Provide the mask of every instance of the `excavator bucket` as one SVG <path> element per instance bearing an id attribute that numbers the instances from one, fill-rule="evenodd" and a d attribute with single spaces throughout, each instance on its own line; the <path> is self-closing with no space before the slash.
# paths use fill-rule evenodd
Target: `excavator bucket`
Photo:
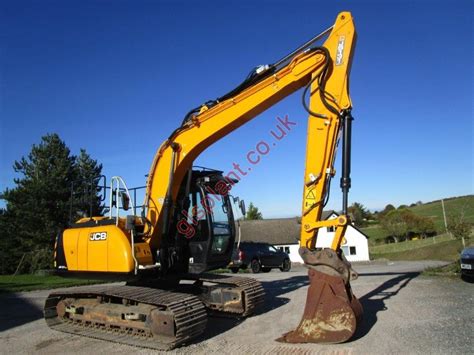
<path id="1" fill-rule="evenodd" d="M 355 333 L 357 325 L 361 321 L 363 312 L 361 304 L 353 294 L 349 282 L 338 276 L 333 276 L 310 268 L 308 273 L 310 282 L 303 317 L 296 330 L 290 332 L 285 334 L 276 341 L 291 343 L 340 343 L 349 340 Z"/>

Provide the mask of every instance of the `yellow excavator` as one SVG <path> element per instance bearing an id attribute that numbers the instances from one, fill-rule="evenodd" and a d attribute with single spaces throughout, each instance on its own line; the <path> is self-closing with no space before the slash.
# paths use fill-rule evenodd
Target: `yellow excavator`
<path id="1" fill-rule="evenodd" d="M 349 219 L 347 212 L 347 199 L 350 186 L 351 104 L 348 89 L 349 75 L 356 37 L 353 19 L 349 12 L 341 12 L 332 26 L 273 64 L 256 67 L 240 85 L 228 93 L 191 110 L 158 149 L 147 178 L 145 199 L 141 214 L 120 216 L 120 210 L 136 210 L 130 191 L 120 177 L 112 177 L 110 192 L 110 210 L 108 215 L 84 217 L 59 234 L 55 244 L 55 266 L 58 274 L 122 281 L 126 284 L 88 286 L 50 293 L 45 303 L 44 316 L 47 324 L 55 330 L 148 348 L 167 350 L 190 342 L 204 332 L 209 314 L 243 317 L 253 314 L 265 302 L 263 286 L 253 278 L 220 275 L 205 272 L 228 266 L 238 231 L 233 217 L 232 203 L 238 200 L 229 194 L 238 177 L 215 170 L 193 167 L 193 163 L 203 150 L 295 91 L 303 89 L 303 106 L 309 114 L 308 122 L 301 225 L 300 254 L 308 268 L 310 283 L 303 318 L 295 330 L 282 336 L 279 341 L 296 343 L 303 342 L 336 343 L 346 341 L 352 337 L 362 316 L 362 307 L 351 291 L 350 281 L 358 276 L 344 257 L 340 248 Z M 338 141 L 342 139 L 342 171 L 343 213 L 335 220 L 321 221 L 321 213 L 328 199 L 331 179 L 335 174 L 334 163 Z M 318 228 L 335 227 L 331 248 L 317 249 Z M 245 205 L 240 201 L 240 208 L 245 215 Z M 318 46 L 316 42 L 323 39 L 324 43 Z"/>

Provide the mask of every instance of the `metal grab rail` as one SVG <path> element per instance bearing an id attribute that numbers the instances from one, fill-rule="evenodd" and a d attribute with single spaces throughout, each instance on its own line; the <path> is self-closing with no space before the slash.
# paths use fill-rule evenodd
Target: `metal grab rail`
<path id="1" fill-rule="evenodd" d="M 115 204 L 116 214 L 116 225 L 118 225 L 119 215 L 120 215 L 119 198 L 124 191 L 128 197 L 130 203 L 133 210 L 135 211 L 134 202 L 131 198 L 128 188 L 123 179 L 119 176 L 113 176 L 111 179 L 111 188 L 110 186 L 111 191 L 109 200 L 110 202 L 109 218 L 113 219 L 113 194 L 115 193 L 116 199 L 115 197 L 116 206 Z M 124 185 L 122 189 L 120 185 Z"/>
<path id="2" fill-rule="evenodd" d="M 137 201 L 137 190 L 141 190 L 146 188 L 146 186 L 139 186 L 141 187 L 128 188 L 129 193 L 132 193 L 133 195 L 133 199 L 134 203 Z M 132 207 L 134 216 L 135 215 L 137 215 L 137 208 L 141 208 L 141 209 L 145 208 L 146 205 L 145 204 L 141 205 L 138 205 L 134 204 L 133 207 Z M 110 210 L 110 206 L 109 205 L 105 205 L 104 208 L 108 211 Z M 107 191 L 111 189 L 108 185 L 106 188 L 105 186 L 105 191 Z M 125 188 L 120 188 L 121 191 L 126 191 Z M 122 209 L 124 209 L 121 207 L 117 207 Z M 113 191 L 109 192 L 112 193 L 112 192 Z"/>
<path id="3" fill-rule="evenodd" d="M 110 199 L 109 219 L 115 218 L 113 216 L 113 196 L 115 192 L 115 196 L 116 224 L 118 226 L 120 214 L 119 199 L 122 193 L 126 193 L 127 196 L 132 209 L 135 211 L 134 202 L 131 198 L 129 190 L 126 184 L 123 179 L 119 176 L 113 176 L 111 179 L 111 183 L 110 190 L 111 188 Z M 135 256 L 134 241 L 134 230 L 131 228 L 130 233 L 131 247 L 132 257 L 134 261 L 134 272 L 136 276 L 139 265 L 138 261 Z M 124 185 L 122 189 L 120 185 Z"/>

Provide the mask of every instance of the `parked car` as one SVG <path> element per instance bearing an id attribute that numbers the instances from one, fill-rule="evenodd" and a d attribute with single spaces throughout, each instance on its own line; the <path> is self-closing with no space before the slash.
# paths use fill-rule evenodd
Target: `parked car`
<path id="1" fill-rule="evenodd" d="M 261 242 L 241 242 L 239 246 L 235 245 L 231 262 L 228 267 L 233 273 L 237 273 L 241 269 L 245 269 L 250 268 L 253 273 L 268 272 L 275 268 L 279 268 L 283 273 L 291 270 L 291 262 L 288 254 L 279 250 L 270 244 Z"/>
<path id="2" fill-rule="evenodd" d="M 474 247 L 466 247 L 461 253 L 460 258 L 461 276 L 464 278 L 471 278 L 471 280 L 474 276 Z"/>

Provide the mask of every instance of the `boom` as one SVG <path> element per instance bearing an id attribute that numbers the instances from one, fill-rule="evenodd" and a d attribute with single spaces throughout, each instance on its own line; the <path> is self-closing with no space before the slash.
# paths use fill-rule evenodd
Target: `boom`
<path id="1" fill-rule="evenodd" d="M 255 77 L 246 88 L 220 102 L 213 103 L 213 106 L 203 105 L 198 112 L 188 115 L 182 125 L 159 147 L 148 176 L 146 200 L 148 225 L 147 234 L 149 243 L 155 248 L 159 248 L 162 234 L 168 231 L 167 225 L 173 202 L 176 198 L 181 183 L 196 157 L 205 149 L 290 94 L 305 86 L 311 91 L 311 98 L 308 110 L 310 114 L 308 125 L 308 130 L 302 224 L 310 227 L 302 229 L 301 246 L 315 247 L 315 233 L 314 222 L 320 220 L 328 180 L 335 174 L 333 166 L 342 113 L 350 111 L 351 105 L 348 89 L 348 79 L 356 35 L 351 13 L 343 12 L 338 17 L 322 47 L 305 47 L 286 62 L 271 66 Z"/>

